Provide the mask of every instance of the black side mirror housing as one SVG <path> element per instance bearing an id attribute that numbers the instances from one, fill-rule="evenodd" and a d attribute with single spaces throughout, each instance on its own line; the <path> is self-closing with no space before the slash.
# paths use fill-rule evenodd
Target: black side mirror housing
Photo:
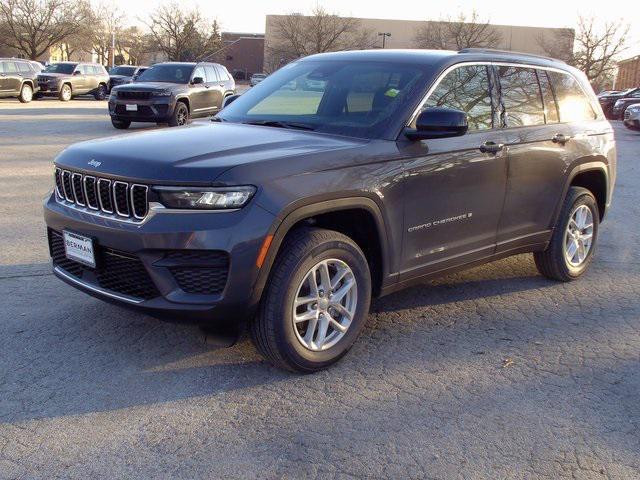
<path id="1" fill-rule="evenodd" d="M 192 81 L 192 84 L 196 85 L 205 83 L 204 82 L 204 79 L 201 77 L 194 77 Z"/>
<path id="2" fill-rule="evenodd" d="M 222 109 L 223 109 L 241 96 L 238 94 L 234 95 L 232 95 L 225 97 L 225 99 L 223 100 Z"/>
<path id="3" fill-rule="evenodd" d="M 420 113 L 416 121 L 416 129 L 405 129 L 405 135 L 411 140 L 418 140 L 444 138 L 460 136 L 464 135 L 468 129 L 468 118 L 465 112 L 455 109 L 439 107 L 434 107 L 426 109 Z"/>
<path id="4" fill-rule="evenodd" d="M 75 70 L 72 75 L 75 76 L 79 75 L 82 73 L 78 70 Z"/>

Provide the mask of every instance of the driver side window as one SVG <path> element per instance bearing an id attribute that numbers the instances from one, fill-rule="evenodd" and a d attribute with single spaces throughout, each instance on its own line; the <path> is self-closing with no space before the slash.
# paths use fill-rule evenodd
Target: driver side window
<path id="1" fill-rule="evenodd" d="M 198 66 L 194 71 L 192 76 L 191 78 L 192 80 L 198 77 L 202 78 L 204 82 L 205 80 L 206 79 L 204 67 L 200 66 Z"/>
<path id="2" fill-rule="evenodd" d="M 480 130 L 485 130 L 493 128 L 493 114 L 488 70 L 486 65 L 468 65 L 456 68 L 448 73 L 440 82 L 423 106 L 423 110 L 428 108 L 441 107 L 460 110 L 468 114 L 469 131 Z"/>

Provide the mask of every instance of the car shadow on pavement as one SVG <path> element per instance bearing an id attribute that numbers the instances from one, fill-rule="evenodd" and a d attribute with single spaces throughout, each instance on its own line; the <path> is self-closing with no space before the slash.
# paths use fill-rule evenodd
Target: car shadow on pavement
<path id="1" fill-rule="evenodd" d="M 80 117 L 103 114 L 108 117 L 108 111 L 105 103 L 102 107 L 80 108 L 57 108 L 55 109 L 43 107 L 33 108 L 25 108 L 23 109 L 18 107 L 12 108 L 5 108 L 4 106 L 0 106 L 0 116 L 4 115 L 11 116 L 24 116 L 28 117 L 33 116 L 41 116 L 45 117 L 50 116 L 59 116 Z"/>

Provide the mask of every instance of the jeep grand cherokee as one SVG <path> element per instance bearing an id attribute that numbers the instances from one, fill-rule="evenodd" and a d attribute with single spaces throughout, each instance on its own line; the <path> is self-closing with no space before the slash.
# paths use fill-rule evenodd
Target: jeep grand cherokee
<path id="1" fill-rule="evenodd" d="M 593 258 L 600 224 L 610 202 L 615 179 L 616 151 L 612 132 L 583 73 L 561 62 L 524 54 L 469 49 L 458 52 L 376 50 L 315 55 L 289 64 L 231 103 L 210 124 L 82 143 L 69 147 L 55 160 L 55 188 L 44 208 L 54 272 L 60 279 L 91 295 L 152 314 L 177 319 L 196 318 L 211 325 L 247 323 L 257 349 L 275 365 L 305 373 L 324 368 L 343 357 L 363 329 L 372 296 L 385 295 L 429 278 L 523 252 L 532 252 L 540 273 L 554 280 L 571 281 L 583 275 Z"/>

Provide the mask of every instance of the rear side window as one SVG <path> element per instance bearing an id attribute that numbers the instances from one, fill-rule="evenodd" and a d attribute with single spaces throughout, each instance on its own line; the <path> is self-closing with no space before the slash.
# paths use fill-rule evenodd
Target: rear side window
<path id="1" fill-rule="evenodd" d="M 28 63 L 24 62 L 19 62 L 17 63 L 20 73 L 30 73 L 32 72 L 31 68 Z"/>
<path id="2" fill-rule="evenodd" d="M 17 67 L 15 63 L 16 62 L 5 62 L 4 73 L 17 73 L 18 71 Z"/>
<path id="3" fill-rule="evenodd" d="M 546 71 L 538 70 L 537 73 L 543 99 L 545 113 L 546 123 L 559 123 L 559 115 L 554 94 Z"/>
<path id="4" fill-rule="evenodd" d="M 219 81 L 217 76 L 216 71 L 212 65 L 205 65 L 204 68 L 205 68 L 206 76 L 206 82 L 209 83 L 214 83 Z"/>
<path id="5" fill-rule="evenodd" d="M 541 125 L 545 124 L 544 108 L 535 70 L 526 68 L 507 66 L 498 67 L 501 90 L 501 96 L 504 109 L 504 119 L 506 127 L 516 127 L 537 125 Z"/>
<path id="6" fill-rule="evenodd" d="M 483 65 L 470 65 L 456 68 L 447 74 L 428 98 L 423 108 L 441 107 L 457 109 L 467 113 L 468 117 L 469 130 L 484 130 L 493 128 L 493 117 L 489 78 L 487 67 Z"/>
<path id="7" fill-rule="evenodd" d="M 558 104 L 560 117 L 560 122 L 572 122 L 593 120 L 596 119 L 596 115 L 587 97 L 576 79 L 571 74 L 552 71 L 547 72 L 553 86 Z"/>

